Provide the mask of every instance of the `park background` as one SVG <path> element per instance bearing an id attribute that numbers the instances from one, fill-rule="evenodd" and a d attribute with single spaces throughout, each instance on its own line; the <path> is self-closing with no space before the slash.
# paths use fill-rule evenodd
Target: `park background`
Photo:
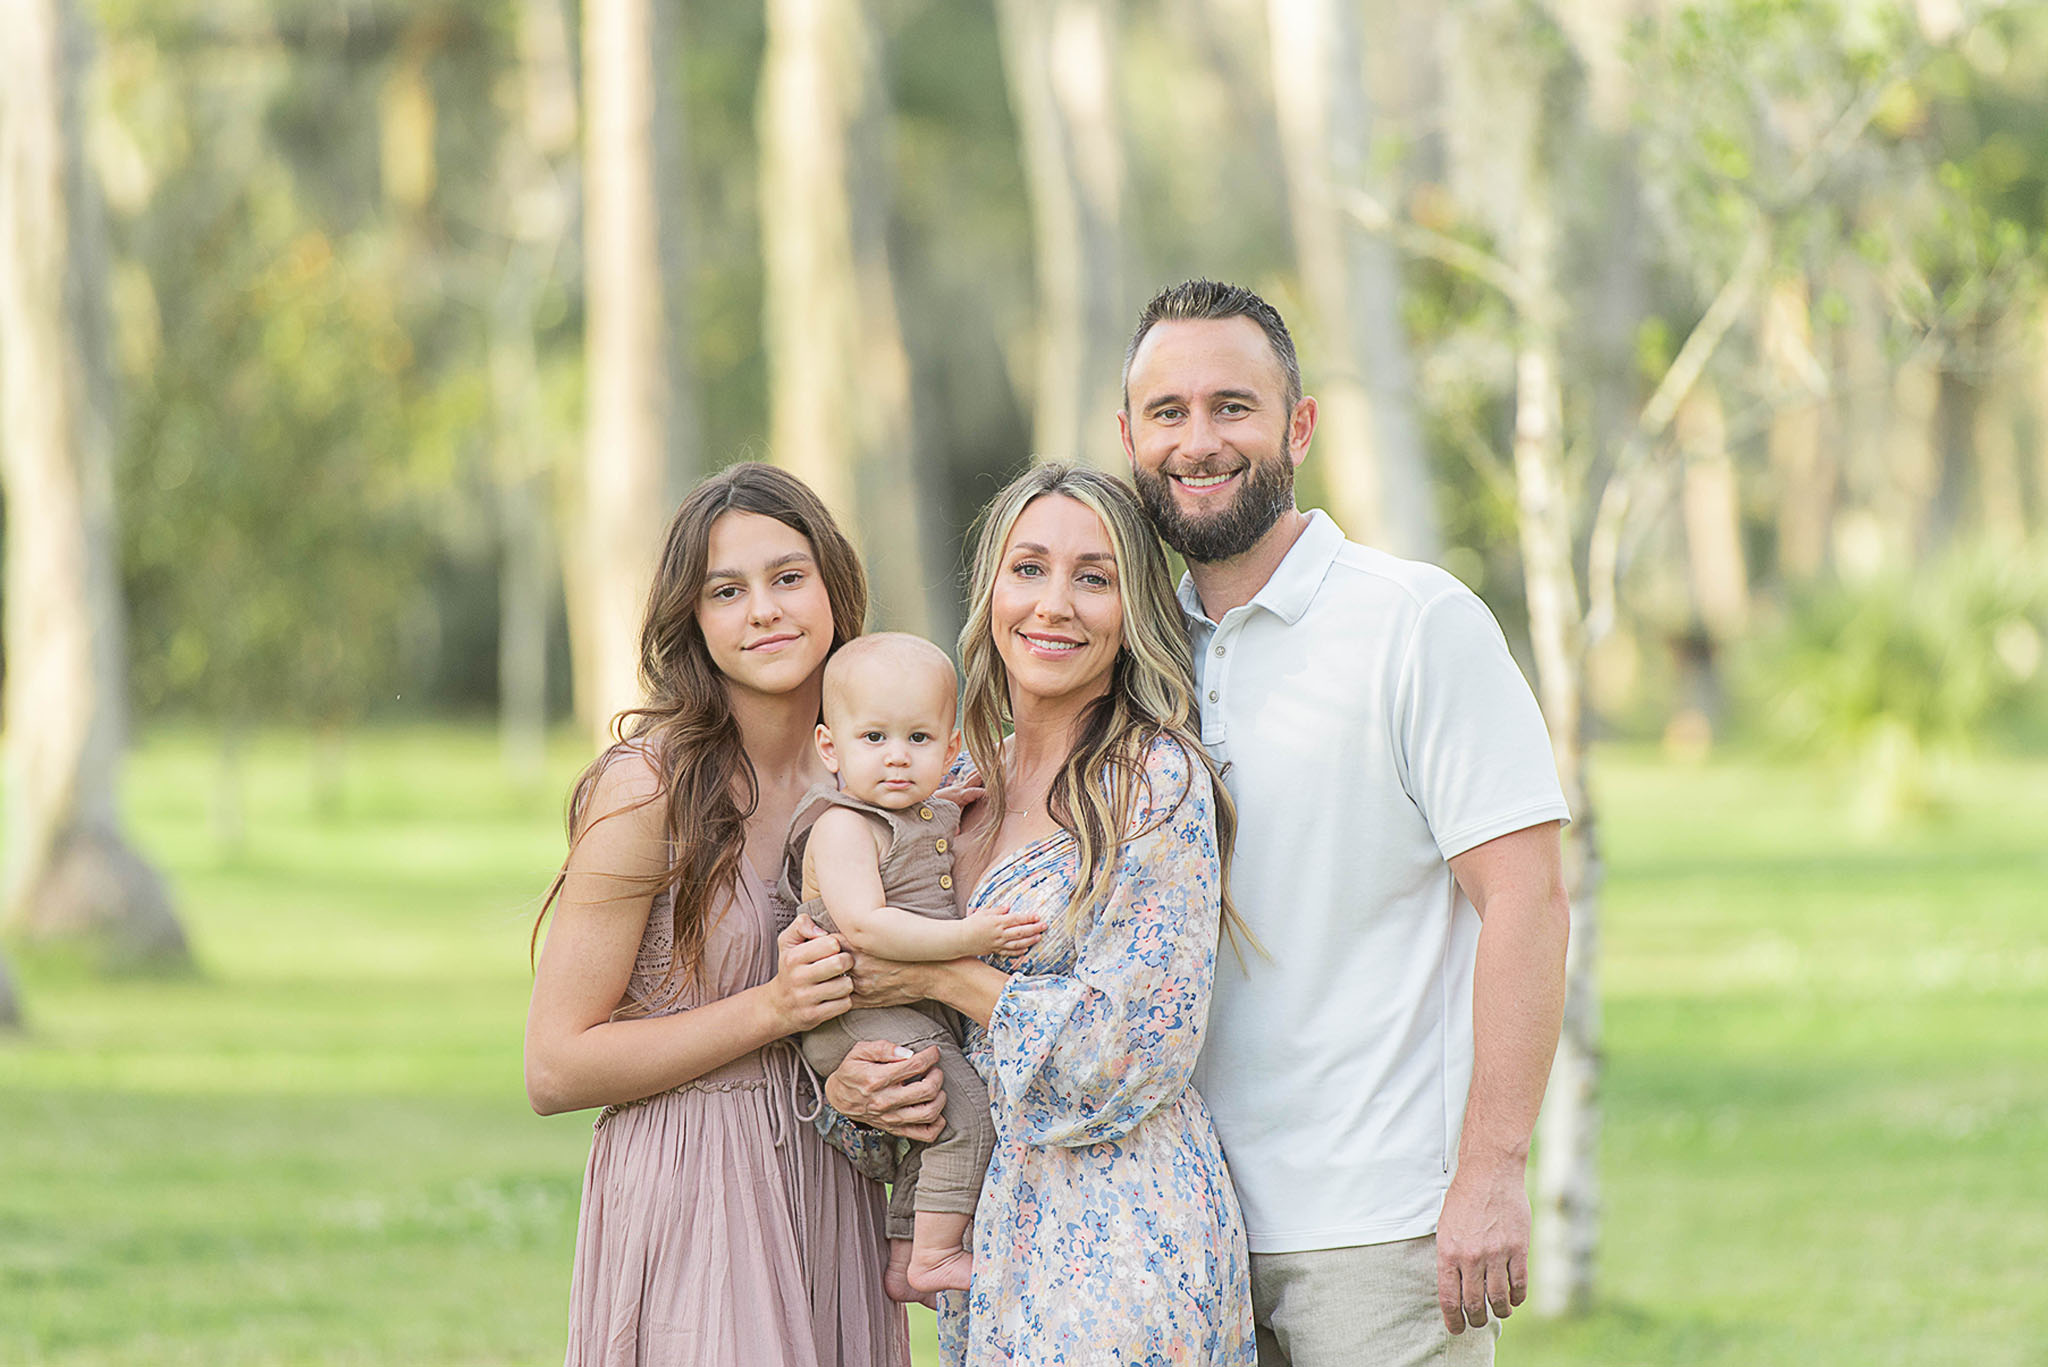
<path id="1" fill-rule="evenodd" d="M 562 846 L 563 794 L 631 687 L 629 639 L 654 538 L 681 489 L 731 459 L 775 459 L 815 484 L 859 538 L 885 624 L 948 639 L 959 623 L 961 541 L 978 505 L 1035 453 L 1117 466 L 1115 376 L 1135 308 L 1159 286 L 1199 273 L 1253 284 L 1292 321 L 1324 420 L 1302 483 L 1358 539 L 1446 564 L 1493 607 L 1543 704 L 1575 808 L 1573 1010 L 1531 1172 L 1542 1226 L 1532 1305 L 1507 1326 L 1504 1362 L 2029 1364 L 2048 1361 L 2048 895 L 2048 7 L 1963 0 L 766 0 L 8 0 L 0 6 L 0 465 L 5 477 L 6 871 L 0 921 L 0 1364 L 537 1363 L 559 1358 L 587 1116 L 534 1118 L 519 1080 L 529 932 Z"/>

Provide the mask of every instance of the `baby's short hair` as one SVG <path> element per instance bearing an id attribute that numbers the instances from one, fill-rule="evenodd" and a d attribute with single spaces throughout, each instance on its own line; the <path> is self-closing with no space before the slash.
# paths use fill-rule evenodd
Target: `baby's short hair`
<path id="1" fill-rule="evenodd" d="M 834 713 L 847 707 L 852 691 L 874 679 L 887 686 L 902 688 L 919 676 L 943 688 L 947 723 L 951 725 L 957 705 L 957 675 L 951 659 L 934 643 L 910 633 L 880 632 L 853 638 L 836 651 L 826 665 L 823 680 L 823 709 L 828 726 Z"/>

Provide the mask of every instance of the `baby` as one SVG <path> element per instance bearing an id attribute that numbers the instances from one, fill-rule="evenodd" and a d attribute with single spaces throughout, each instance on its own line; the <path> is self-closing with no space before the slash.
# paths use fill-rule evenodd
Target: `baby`
<path id="1" fill-rule="evenodd" d="M 800 803 L 790 826 L 779 883 L 780 896 L 856 951 L 894 960 L 921 961 L 1022 953 L 1039 939 L 1045 926 L 1030 914 L 986 913 L 962 919 L 957 912 L 950 864 L 961 813 L 955 804 L 934 796 L 958 749 L 955 671 L 941 649 L 914 635 L 882 633 L 855 638 L 837 652 L 826 667 L 817 749 L 842 786 L 813 788 Z M 960 1050 L 960 1023 L 948 1007 L 929 1001 L 899 1007 L 853 1009 L 803 1035 L 804 1057 L 821 1076 L 833 1072 L 857 1040 L 885 1040 L 915 1051 L 937 1044 L 947 1099 L 945 1131 L 928 1145 L 912 1144 L 894 1176 L 890 1202 L 888 1291 L 898 1299 L 969 1286 L 973 1255 L 962 1246 L 994 1142 L 986 1090 Z"/>

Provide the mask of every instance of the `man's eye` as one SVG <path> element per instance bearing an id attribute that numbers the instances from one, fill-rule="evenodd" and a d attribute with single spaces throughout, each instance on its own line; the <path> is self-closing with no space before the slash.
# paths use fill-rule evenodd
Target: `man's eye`
<path id="1" fill-rule="evenodd" d="M 1247 406 L 1239 402 L 1230 402 L 1221 406 L 1221 412 L 1230 415 L 1239 415 L 1249 411 Z"/>

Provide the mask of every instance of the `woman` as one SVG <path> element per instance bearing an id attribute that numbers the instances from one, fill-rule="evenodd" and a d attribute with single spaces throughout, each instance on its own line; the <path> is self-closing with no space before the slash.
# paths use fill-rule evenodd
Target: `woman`
<path id="1" fill-rule="evenodd" d="M 954 874 L 964 913 L 1034 909 L 1049 923 L 1045 937 L 1016 963 L 855 964 L 857 1004 L 934 997 L 976 1021 L 968 1053 L 988 1085 L 998 1138 L 974 1222 L 974 1288 L 945 1304 L 941 1338 L 952 1362 L 970 1364 L 1250 1364 L 1255 1360 L 1245 1239 L 1232 1188 L 1203 1101 L 1188 1084 L 1205 1023 L 1220 923 L 1234 919 L 1222 889 L 1233 814 L 1193 728 L 1192 664 L 1162 554 L 1130 489 L 1100 472 L 1047 464 L 1014 481 L 989 508 L 976 555 L 969 623 L 962 635 L 968 778 L 986 786 L 961 832 Z"/>
<path id="2" fill-rule="evenodd" d="M 812 742 L 826 657 L 862 625 L 867 591 L 856 554 L 813 493 L 790 475 L 762 464 L 737 464 L 697 486 L 673 518 L 647 603 L 640 654 L 648 704 L 621 716 L 621 740 L 584 771 L 571 796 L 569 856 L 548 897 L 556 916 L 538 960 L 526 1037 L 526 1083 L 541 1114 L 602 1105 L 582 1192 L 567 1364 L 715 1367 L 895 1367 L 909 1359 L 904 1315 L 882 1292 L 886 1251 L 879 1188 L 792 1116 L 795 1053 L 785 1037 L 844 1012 L 850 1000 L 849 958 L 801 918 L 778 938 L 766 880 L 798 797 L 828 777 Z"/>

